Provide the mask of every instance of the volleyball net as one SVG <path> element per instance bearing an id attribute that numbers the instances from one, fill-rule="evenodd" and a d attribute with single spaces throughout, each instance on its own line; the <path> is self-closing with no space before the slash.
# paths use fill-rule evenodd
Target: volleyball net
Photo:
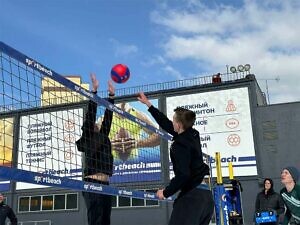
<path id="1" fill-rule="evenodd" d="M 120 195 L 138 198 L 157 199 L 155 194 L 121 188 L 127 186 L 141 185 L 145 182 L 158 182 L 162 180 L 162 174 L 160 150 L 160 142 L 161 138 L 168 140 L 172 139 L 168 134 L 158 129 L 158 125 L 150 119 L 142 105 L 135 102 L 120 102 L 113 104 L 104 96 L 100 97 L 89 91 L 89 85 L 82 83 L 80 77 L 64 77 L 35 60 L 1 42 L 0 43 L 0 178 L 17 181 L 16 189 L 33 188 L 44 186 L 50 186 L 115 195 Z M 106 177 L 105 175 L 109 175 L 111 185 L 87 182 L 87 177 L 94 179 Z M 107 82 L 101 80 L 101 85 Z M 112 156 L 109 150 L 112 146 Z M 158 104 L 154 99 L 153 104 Z"/>

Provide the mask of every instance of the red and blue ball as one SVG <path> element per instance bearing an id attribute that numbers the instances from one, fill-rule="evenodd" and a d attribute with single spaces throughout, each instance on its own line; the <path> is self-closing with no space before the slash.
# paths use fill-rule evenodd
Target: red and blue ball
<path id="1" fill-rule="evenodd" d="M 111 70 L 111 77 L 114 82 L 119 83 L 125 83 L 130 77 L 130 73 L 129 69 L 126 65 L 122 64 L 117 64 L 113 66 Z"/>

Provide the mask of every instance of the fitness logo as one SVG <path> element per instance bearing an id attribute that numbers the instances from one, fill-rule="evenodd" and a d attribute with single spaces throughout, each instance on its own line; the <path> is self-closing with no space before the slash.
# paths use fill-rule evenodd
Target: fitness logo
<path id="1" fill-rule="evenodd" d="M 236 111 L 236 107 L 233 101 L 234 100 L 229 100 L 226 108 L 226 112 L 232 112 Z"/>

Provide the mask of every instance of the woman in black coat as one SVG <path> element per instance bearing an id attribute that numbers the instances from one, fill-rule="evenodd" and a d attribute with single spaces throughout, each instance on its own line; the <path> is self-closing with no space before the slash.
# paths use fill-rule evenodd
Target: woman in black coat
<path id="1" fill-rule="evenodd" d="M 277 222 L 273 223 L 262 223 L 260 224 L 273 225 L 277 225 L 278 223 L 278 216 L 284 212 L 284 204 L 282 199 L 280 195 L 274 191 L 273 187 L 273 183 L 272 179 L 268 178 L 267 177 L 264 181 L 264 189 L 260 192 L 257 195 L 256 199 L 255 208 L 256 212 L 271 211 L 272 211 L 276 212 L 277 218 Z"/>

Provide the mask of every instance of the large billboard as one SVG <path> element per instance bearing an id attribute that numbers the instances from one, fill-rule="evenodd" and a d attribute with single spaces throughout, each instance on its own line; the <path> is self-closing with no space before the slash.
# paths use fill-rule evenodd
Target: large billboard
<path id="1" fill-rule="evenodd" d="M 215 162 L 215 152 L 220 152 L 222 164 L 222 176 L 228 176 L 228 162 L 232 162 L 234 167 L 234 176 L 244 176 L 257 175 L 257 170 L 253 137 L 249 99 L 248 88 L 244 87 L 245 88 L 238 88 L 207 92 L 203 93 L 192 94 L 170 97 L 166 98 L 167 108 L 167 114 L 170 119 L 174 113 L 173 109 L 177 107 L 182 107 L 195 111 L 197 119 L 194 126 L 200 133 L 201 144 L 203 153 L 207 154 L 212 168 L 212 175 L 216 177 Z"/>
<path id="2" fill-rule="evenodd" d="M 83 109 L 79 108 L 80 109 L 74 109 L 57 111 L 35 114 L 28 115 L 20 117 L 20 130 L 18 154 L 18 168 L 29 171 L 42 173 L 56 176 L 71 177 L 74 179 L 81 179 L 82 164 L 81 153 L 76 150 L 75 141 L 80 138 L 83 114 Z M 37 188 L 46 187 L 44 186 L 36 185 L 18 182 L 16 188 L 18 189 Z"/>
<path id="3" fill-rule="evenodd" d="M 80 179 L 82 178 L 82 157 L 75 144 L 76 140 L 80 139 L 82 133 L 81 128 L 84 118 L 83 109 L 75 109 L 73 110 L 67 110 L 35 114 L 28 115 L 20 117 L 20 137 L 18 153 L 18 168 L 25 170 L 58 176 L 70 177 Z M 161 179 L 160 146 L 160 136 L 119 115 L 114 112 L 111 129 L 109 136 L 112 144 L 112 151 L 114 158 L 114 173 L 111 179 L 111 183 L 157 181 Z M 122 102 L 116 106 L 153 126 L 158 127 L 158 125 L 152 120 L 147 107 L 139 102 Z M 17 182 L 17 189 L 41 188 L 45 186 Z M 101 123 L 105 109 L 98 106 L 97 123 Z M 153 105 L 157 106 L 158 100 L 152 100 Z"/>
<path id="4" fill-rule="evenodd" d="M 119 115 L 114 112 L 111 130 L 109 136 L 112 144 L 112 148 L 114 159 L 114 173 L 111 179 L 111 183 L 134 182 L 155 181 L 159 181 L 161 177 L 160 148 L 160 138 L 158 135 Z M 139 119 L 155 127 L 158 127 L 157 123 L 152 119 L 147 107 L 136 100 L 132 102 L 124 102 L 117 104 L 118 107 Z M 157 106 L 159 100 L 155 99 L 151 101 L 154 106 Z"/>

